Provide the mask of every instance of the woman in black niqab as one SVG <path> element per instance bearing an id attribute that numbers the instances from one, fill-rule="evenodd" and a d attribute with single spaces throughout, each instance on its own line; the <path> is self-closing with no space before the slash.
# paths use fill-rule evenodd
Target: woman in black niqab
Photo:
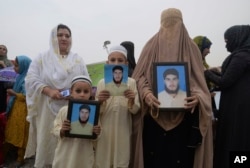
<path id="1" fill-rule="evenodd" d="M 131 77 L 136 65 L 135 59 L 134 56 L 134 43 L 130 41 L 125 41 L 120 44 L 127 49 L 127 53 L 128 69 L 128 76 Z"/>
<path id="2" fill-rule="evenodd" d="M 242 152 L 246 151 L 250 151 L 250 112 L 249 114 L 250 108 L 249 100 L 250 96 L 250 25 L 235 25 L 226 30 L 224 36 L 227 50 L 232 53 L 223 61 L 222 67 L 221 76 L 218 76 L 207 69 L 204 74 L 213 82 L 218 85 L 221 89 L 221 95 L 219 109 L 218 120 L 218 124 L 216 134 L 215 146 L 214 159 L 214 168 L 228 168 L 229 166 L 230 153 L 236 151 Z"/>

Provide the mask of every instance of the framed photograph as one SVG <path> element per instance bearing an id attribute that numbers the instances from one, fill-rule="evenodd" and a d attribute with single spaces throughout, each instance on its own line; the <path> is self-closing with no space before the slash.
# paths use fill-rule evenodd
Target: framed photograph
<path id="1" fill-rule="evenodd" d="M 98 120 L 100 107 L 100 103 L 97 101 L 90 100 L 86 101 L 72 99 L 70 100 L 69 101 L 67 118 L 71 123 L 71 130 L 66 132 L 65 136 L 69 137 L 80 138 L 94 139 L 98 136 L 91 130 L 93 130 L 93 126 L 98 124 Z"/>
<path id="2" fill-rule="evenodd" d="M 104 73 L 105 89 L 109 91 L 112 97 L 113 96 L 122 96 L 124 95 L 124 91 L 128 89 L 128 84 L 127 86 L 128 78 L 128 66 L 126 65 L 116 65 L 106 64 L 104 67 Z M 119 84 L 119 87 L 116 85 Z"/>
<path id="3" fill-rule="evenodd" d="M 166 62 L 164 63 L 154 63 L 153 66 L 154 79 L 153 90 L 154 94 L 160 102 L 161 104 L 159 110 L 162 111 L 186 111 L 186 109 L 184 109 L 184 104 L 186 103 L 185 98 L 190 96 L 189 78 L 188 73 L 188 64 L 185 62 Z"/>

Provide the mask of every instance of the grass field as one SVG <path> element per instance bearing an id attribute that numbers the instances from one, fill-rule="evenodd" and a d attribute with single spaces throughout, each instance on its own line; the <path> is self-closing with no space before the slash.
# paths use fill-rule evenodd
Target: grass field
<path id="1" fill-rule="evenodd" d="M 95 86 L 97 86 L 97 82 L 98 83 L 100 79 L 104 78 L 104 67 L 105 61 L 101 62 L 100 62 L 92 64 L 88 64 L 87 67 L 90 77 L 92 81 L 92 85 Z"/>

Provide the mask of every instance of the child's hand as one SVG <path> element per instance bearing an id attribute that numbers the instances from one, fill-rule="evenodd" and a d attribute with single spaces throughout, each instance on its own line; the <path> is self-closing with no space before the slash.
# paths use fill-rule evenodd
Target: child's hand
<path id="1" fill-rule="evenodd" d="M 135 97 L 135 93 L 130 89 L 129 89 L 124 92 L 124 96 L 129 99 L 134 99 Z"/>
<path id="2" fill-rule="evenodd" d="M 65 136 L 65 131 L 69 131 L 71 129 L 70 125 L 70 121 L 68 120 L 64 120 L 64 123 L 63 121 L 62 127 L 60 131 L 60 136 L 63 137 Z"/>
<path id="3" fill-rule="evenodd" d="M 104 90 L 100 91 L 100 93 L 98 95 L 98 101 L 102 102 L 101 103 L 107 100 L 110 96 L 110 95 L 109 91 L 105 90 Z"/>
<path id="4" fill-rule="evenodd" d="M 7 89 L 7 94 L 10 96 L 16 96 L 16 92 L 12 89 Z"/>
<path id="5" fill-rule="evenodd" d="M 101 131 L 101 127 L 99 125 L 95 125 L 93 128 L 93 132 L 97 135 L 99 135 Z"/>

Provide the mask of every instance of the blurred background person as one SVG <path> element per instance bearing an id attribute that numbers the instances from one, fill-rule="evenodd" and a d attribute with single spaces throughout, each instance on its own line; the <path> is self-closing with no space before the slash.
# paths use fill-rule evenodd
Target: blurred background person
<path id="1" fill-rule="evenodd" d="M 206 36 L 197 36 L 193 39 L 195 43 L 196 43 L 200 50 L 202 57 L 203 64 L 204 68 L 204 70 L 206 70 L 211 68 L 207 62 L 206 59 L 207 56 L 210 52 L 210 50 L 212 43 Z M 212 82 L 206 78 L 206 80 L 207 86 L 210 92 L 211 96 L 212 107 L 213 113 L 213 136 L 215 141 L 216 133 L 215 135 L 216 129 L 216 123 L 217 119 L 218 107 L 216 106 L 215 95 L 216 94 L 215 91 L 219 91 L 218 85 L 217 87 L 213 82 Z"/>
<path id="2" fill-rule="evenodd" d="M 8 103 L 6 112 L 8 117 L 7 122 L 5 133 L 6 153 L 11 152 L 13 152 L 13 150 L 9 150 L 8 146 L 12 145 L 13 146 L 17 149 L 17 157 L 15 166 L 17 167 L 21 167 L 24 163 L 24 158 L 25 150 L 28 138 L 28 134 L 29 124 L 26 120 L 27 114 L 26 93 L 25 86 L 25 78 L 31 62 L 31 60 L 28 56 L 20 55 L 22 56 L 17 56 L 14 63 L 14 68 L 15 72 L 19 74 L 16 79 L 16 81 L 13 87 L 13 89 L 7 89 L 7 93 L 10 97 Z"/>
<path id="3" fill-rule="evenodd" d="M 221 74 L 219 75 L 214 69 L 205 71 L 206 78 L 210 80 L 220 87 L 221 91 L 221 95 L 219 107 L 217 130 L 216 131 L 215 149 L 214 158 L 214 168 L 230 168 L 229 161 L 230 152 L 237 151 L 250 151 L 250 105 L 249 101 L 250 93 L 250 25 L 236 25 L 227 29 L 224 34 L 224 37 L 226 44 L 227 51 L 231 53 L 224 61 L 221 68 Z"/>
<path id="4" fill-rule="evenodd" d="M 128 76 L 131 77 L 136 65 L 136 63 L 134 55 L 134 43 L 130 41 L 125 41 L 120 44 L 121 45 L 126 48 L 127 52 L 128 70 Z"/>
<path id="5" fill-rule="evenodd" d="M 7 94 L 6 90 L 9 86 L 10 87 L 8 82 L 0 81 L 0 94 L 1 92 L 0 97 L 0 113 L 5 112 L 7 105 L 6 100 L 7 102 Z M 12 62 L 8 59 L 7 54 L 8 51 L 6 46 L 4 45 L 0 45 L 0 69 L 2 69 L 8 67 L 13 66 Z"/>

